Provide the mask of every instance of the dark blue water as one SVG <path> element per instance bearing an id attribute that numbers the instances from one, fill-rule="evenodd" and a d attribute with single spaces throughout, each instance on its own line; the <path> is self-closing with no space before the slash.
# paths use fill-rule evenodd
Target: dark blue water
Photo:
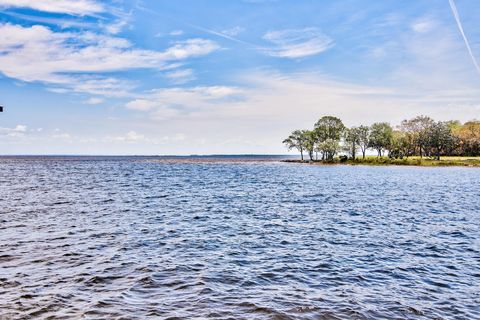
<path id="1" fill-rule="evenodd" d="M 205 319 L 480 319 L 480 170 L 473 168 L 450 168 L 321 166 L 280 163 L 263 159 L 226 161 L 171 159 L 157 162 L 140 158 L 30 158 L 0 158 L 0 319 Z"/>

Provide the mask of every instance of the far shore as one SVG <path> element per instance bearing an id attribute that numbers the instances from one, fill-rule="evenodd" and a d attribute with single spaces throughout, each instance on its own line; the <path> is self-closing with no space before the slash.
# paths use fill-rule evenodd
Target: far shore
<path id="1" fill-rule="evenodd" d="M 322 160 L 282 160 L 282 162 L 311 164 L 316 165 L 360 165 L 383 166 L 415 166 L 438 167 L 450 167 L 454 166 L 463 167 L 480 167 L 480 157 L 456 157 L 450 156 L 442 157 L 438 160 L 426 157 L 421 158 L 419 157 L 412 157 L 400 159 L 396 159 L 385 157 L 368 156 L 365 159 L 361 158 L 352 159 L 338 158 L 338 157 L 328 161 Z"/>

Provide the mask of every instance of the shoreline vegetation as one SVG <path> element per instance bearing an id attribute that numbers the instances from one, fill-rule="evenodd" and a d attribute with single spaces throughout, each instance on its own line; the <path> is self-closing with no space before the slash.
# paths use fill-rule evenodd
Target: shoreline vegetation
<path id="1" fill-rule="evenodd" d="M 324 116 L 315 123 L 313 130 L 294 130 L 283 142 L 289 150 L 295 149 L 300 152 L 301 160 L 285 160 L 285 162 L 296 162 L 318 164 L 378 165 L 442 166 L 461 166 L 480 167 L 480 120 L 471 120 L 464 123 L 455 120 L 449 121 L 436 121 L 426 116 L 418 116 L 409 120 L 403 120 L 400 125 L 393 127 L 387 122 L 378 122 L 368 126 L 363 125 L 356 127 L 347 128 L 339 118 L 332 116 Z M 377 156 L 366 155 L 370 150 L 375 151 Z"/>
<path id="2" fill-rule="evenodd" d="M 435 167 L 450 167 L 454 166 L 461 167 L 480 167 L 480 157 L 443 157 L 439 160 L 432 158 L 408 157 L 410 158 L 397 159 L 386 157 L 366 156 L 366 159 L 360 158 L 353 159 L 349 158 L 345 159 L 345 158 L 338 157 L 328 161 L 324 160 L 282 160 L 282 162 L 291 163 L 299 163 L 317 165 L 358 165 L 381 166 L 412 166 Z"/>

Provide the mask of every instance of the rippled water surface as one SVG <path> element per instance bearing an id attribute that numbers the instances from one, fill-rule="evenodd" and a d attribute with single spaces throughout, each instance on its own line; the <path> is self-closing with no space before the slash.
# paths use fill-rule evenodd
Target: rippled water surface
<path id="1" fill-rule="evenodd" d="M 480 170 L 473 168 L 445 168 L 318 166 L 256 161 L 142 161 L 138 158 L 74 158 L 68 159 L 2 158 L 0 165 L 0 319 L 60 318 L 71 319 L 204 319 L 480 319 Z"/>

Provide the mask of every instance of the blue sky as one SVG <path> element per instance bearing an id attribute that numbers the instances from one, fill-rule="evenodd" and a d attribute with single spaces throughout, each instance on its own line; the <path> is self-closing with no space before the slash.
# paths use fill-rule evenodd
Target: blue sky
<path id="1" fill-rule="evenodd" d="M 310 128 L 318 118 L 325 114 L 340 116 L 347 125 L 370 124 L 376 121 L 388 121 L 397 125 L 402 119 L 424 114 L 439 120 L 456 119 L 463 121 L 480 117 L 480 70 L 475 64 L 480 55 L 479 2 L 475 0 L 333 1 L 293 0 L 171 0 L 151 1 L 41 0 L 0 0 L 0 103 L 7 107 L 0 117 L 0 154 L 200 154 L 223 153 L 286 153 L 280 141 L 295 128 Z"/>

